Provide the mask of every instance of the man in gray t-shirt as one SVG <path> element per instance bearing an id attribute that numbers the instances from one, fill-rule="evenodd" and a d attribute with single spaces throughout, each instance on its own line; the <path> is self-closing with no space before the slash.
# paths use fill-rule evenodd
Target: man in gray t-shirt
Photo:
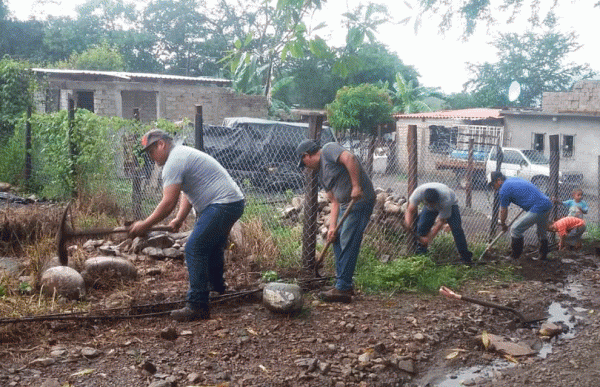
<path id="1" fill-rule="evenodd" d="M 319 183 L 324 188 L 331 203 L 330 219 L 327 240 L 333 242 L 334 254 L 336 258 L 336 281 L 335 288 L 321 293 L 321 298 L 326 301 L 333 302 L 351 302 L 353 291 L 353 276 L 365 229 L 369 222 L 375 203 L 375 194 L 372 183 L 358 159 L 350 152 L 336 143 L 327 143 L 321 149 L 314 140 L 305 140 L 297 147 L 297 152 L 300 157 L 299 167 L 305 167 L 318 172 Z M 335 235 L 335 230 L 351 200 L 356 201 L 344 223 L 340 225 L 339 235 Z"/>
<path id="2" fill-rule="evenodd" d="M 407 209 L 405 212 L 405 224 L 409 227 L 413 227 L 419 239 L 417 242 L 417 253 L 427 253 L 427 247 L 446 223 L 449 225 L 453 235 L 457 249 L 463 262 L 469 264 L 472 262 L 472 253 L 469 251 L 463 229 L 456 195 L 454 191 L 447 186 L 441 183 L 432 182 L 423 184 L 416 188 L 409 198 Z M 422 211 L 417 215 L 419 203 L 424 205 Z M 416 217 L 417 218 L 416 227 L 412 226 Z"/>
<path id="3" fill-rule="evenodd" d="M 244 196 L 239 187 L 224 168 L 210 155 L 190 147 L 175 145 L 171 137 L 162 130 L 154 129 L 145 134 L 142 140 L 142 145 L 152 160 L 162 167 L 163 197 L 151 215 L 142 221 L 135 222 L 128 231 L 131 236 L 143 235 L 154 225 L 165 219 L 175 208 L 179 201 L 179 209 L 176 216 L 168 225 L 177 232 L 193 207 L 197 215 L 196 224 L 185 245 L 185 256 L 189 275 L 190 287 L 187 297 L 187 304 L 184 308 L 172 311 L 171 316 L 178 321 L 186 321 L 209 318 L 209 284 L 219 293 L 225 292 L 225 285 L 223 280 L 224 260 L 224 250 L 228 235 L 233 225 L 242 215 L 244 208 Z"/>

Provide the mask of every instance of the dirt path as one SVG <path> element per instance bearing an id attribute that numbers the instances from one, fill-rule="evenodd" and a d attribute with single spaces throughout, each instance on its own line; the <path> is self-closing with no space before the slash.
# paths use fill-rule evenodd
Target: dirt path
<path id="1" fill-rule="evenodd" d="M 550 341 L 541 341 L 535 328 L 520 328 L 511 314 L 458 301 L 450 301 L 436 295 L 395 294 L 386 296 L 359 294 L 350 305 L 325 304 L 317 300 L 316 291 L 306 292 L 304 312 L 295 317 L 275 315 L 264 308 L 258 299 L 215 306 L 210 321 L 175 324 L 166 317 L 112 322 L 57 321 L 0 326 L 0 386 L 286 386 L 457 386 L 461 385 L 536 386 L 600 386 L 600 370 L 597 355 L 600 338 L 600 272 L 596 269 L 599 258 L 589 253 L 553 253 L 553 261 L 543 262 L 522 259 L 520 272 L 524 281 L 508 283 L 483 279 L 466 284 L 460 291 L 465 294 L 515 307 L 527 315 L 539 315 L 553 308 L 552 320 L 569 327 L 569 331 Z M 92 292 L 89 300 L 100 308 L 183 299 L 186 285 L 183 262 L 139 259 L 136 264 L 144 274 L 134 286 Z M 506 360 L 501 354 L 484 350 L 480 337 L 483 331 L 540 349 L 540 354 L 515 359 L 516 363 Z M 238 268 L 230 267 L 228 281 L 233 288 L 242 289 Z"/>

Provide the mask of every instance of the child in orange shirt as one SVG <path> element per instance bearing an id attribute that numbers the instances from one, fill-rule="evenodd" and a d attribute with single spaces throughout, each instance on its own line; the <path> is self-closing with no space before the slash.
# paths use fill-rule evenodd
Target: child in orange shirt
<path id="1" fill-rule="evenodd" d="M 559 243 L 559 250 L 564 249 L 565 245 L 573 246 L 576 250 L 581 247 L 581 235 L 586 231 L 585 221 L 579 217 L 567 216 L 556 221 L 548 227 L 548 231 L 557 232 L 560 238 Z"/>

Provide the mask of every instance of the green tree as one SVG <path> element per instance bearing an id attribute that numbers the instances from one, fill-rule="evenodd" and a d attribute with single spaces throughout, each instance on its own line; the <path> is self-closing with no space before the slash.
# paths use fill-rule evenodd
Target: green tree
<path id="1" fill-rule="evenodd" d="M 450 30 L 454 24 L 461 26 L 464 38 L 472 35 L 480 23 L 485 23 L 488 28 L 493 25 L 499 23 L 510 24 L 521 14 L 528 12 L 527 21 L 534 27 L 556 20 L 555 8 L 559 1 L 545 2 L 538 0 L 458 0 L 454 1 L 440 0 L 419 0 L 419 15 L 413 20 L 417 29 L 423 18 L 430 18 L 432 14 L 440 17 L 439 27 L 442 32 Z M 598 6 L 599 2 L 593 5 Z"/>
<path id="2" fill-rule="evenodd" d="M 498 51 L 498 59 L 497 63 L 469 64 L 470 79 L 465 83 L 465 91 L 471 92 L 478 106 L 486 107 L 497 106 L 507 106 L 512 103 L 508 100 L 508 88 L 513 81 L 518 81 L 521 86 L 521 93 L 515 105 L 535 107 L 541 103 L 542 93 L 548 91 L 568 91 L 576 80 L 593 77 L 594 73 L 587 64 L 580 65 L 567 61 L 567 55 L 581 47 L 576 43 L 576 35 L 572 33 L 564 34 L 551 29 L 538 35 L 530 31 L 521 35 L 512 33 L 500 35 L 493 43 Z"/>
<path id="3" fill-rule="evenodd" d="M 393 105 L 387 90 L 371 84 L 362 84 L 362 85 L 351 87 L 344 87 L 337 92 L 335 100 L 327 106 L 328 119 L 331 126 L 338 131 L 343 130 L 365 133 L 371 138 L 368 158 L 367 169 L 371 174 L 373 161 L 373 153 L 379 125 L 381 125 L 392 121 L 392 113 Z"/>
<path id="4" fill-rule="evenodd" d="M 206 16 L 199 12 L 195 0 L 155 0 L 150 2 L 144 11 L 143 22 L 144 29 L 156 37 L 156 44 L 154 48 L 154 54 L 163 64 L 167 72 L 175 74 L 188 75 L 197 75 L 203 58 L 199 54 L 202 50 L 203 43 L 208 33 L 206 29 Z"/>
<path id="5" fill-rule="evenodd" d="M 309 51 L 318 57 L 323 58 L 331 54 L 325 42 L 319 37 L 308 39 L 309 32 L 303 20 L 305 16 L 321 7 L 321 0 L 267 0 L 254 4 L 247 3 L 246 8 L 242 10 L 243 15 L 240 19 L 244 29 L 237 30 L 233 48 L 228 52 L 223 61 L 236 89 L 240 91 L 254 93 L 261 92 L 267 96 L 271 96 L 271 86 L 282 62 L 291 57 L 298 58 L 302 57 Z"/>
<path id="6" fill-rule="evenodd" d="M 394 104 L 394 111 L 407 114 L 424 111 L 432 111 L 431 107 L 425 102 L 425 99 L 435 94 L 439 94 L 428 88 L 421 86 L 415 86 L 417 80 L 406 80 L 401 73 L 397 73 L 393 85 L 392 99 Z"/>
<path id="7" fill-rule="evenodd" d="M 107 42 L 103 42 L 101 45 L 93 46 L 89 48 L 81 53 L 73 53 L 70 57 L 68 61 L 56 63 L 56 67 L 84 70 L 111 71 L 124 71 L 125 65 L 123 58 L 118 49 L 114 46 L 110 46 Z"/>
<path id="8" fill-rule="evenodd" d="M 16 123 L 31 104 L 34 85 L 35 85 L 33 76 L 25 62 L 18 62 L 5 56 L 0 62 L 0 138 L 5 140 L 12 135 Z"/>

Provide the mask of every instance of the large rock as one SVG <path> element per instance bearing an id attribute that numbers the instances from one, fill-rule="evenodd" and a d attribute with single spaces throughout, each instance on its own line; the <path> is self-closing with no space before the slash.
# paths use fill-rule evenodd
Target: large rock
<path id="1" fill-rule="evenodd" d="M 95 257 L 87 260 L 84 265 L 84 270 L 82 274 L 86 284 L 89 286 L 94 285 L 108 285 L 109 282 L 117 280 L 122 281 L 126 281 L 135 280 L 137 277 L 137 269 L 132 263 L 125 259 L 114 257 Z"/>
<path id="2" fill-rule="evenodd" d="M 266 285 L 263 290 L 263 304 L 270 310 L 277 313 L 296 313 L 302 310 L 303 302 L 301 287 L 295 284 L 273 282 Z"/>
<path id="3" fill-rule="evenodd" d="M 44 271 L 41 277 L 42 292 L 49 296 L 59 295 L 69 299 L 77 300 L 83 298 L 85 295 L 85 284 L 82 275 L 74 269 L 67 266 L 55 266 Z"/>
<path id="4" fill-rule="evenodd" d="M 0 257 L 0 271 L 4 271 L 11 275 L 15 276 L 19 274 L 23 267 L 21 260 L 16 258 L 8 257 Z"/>

